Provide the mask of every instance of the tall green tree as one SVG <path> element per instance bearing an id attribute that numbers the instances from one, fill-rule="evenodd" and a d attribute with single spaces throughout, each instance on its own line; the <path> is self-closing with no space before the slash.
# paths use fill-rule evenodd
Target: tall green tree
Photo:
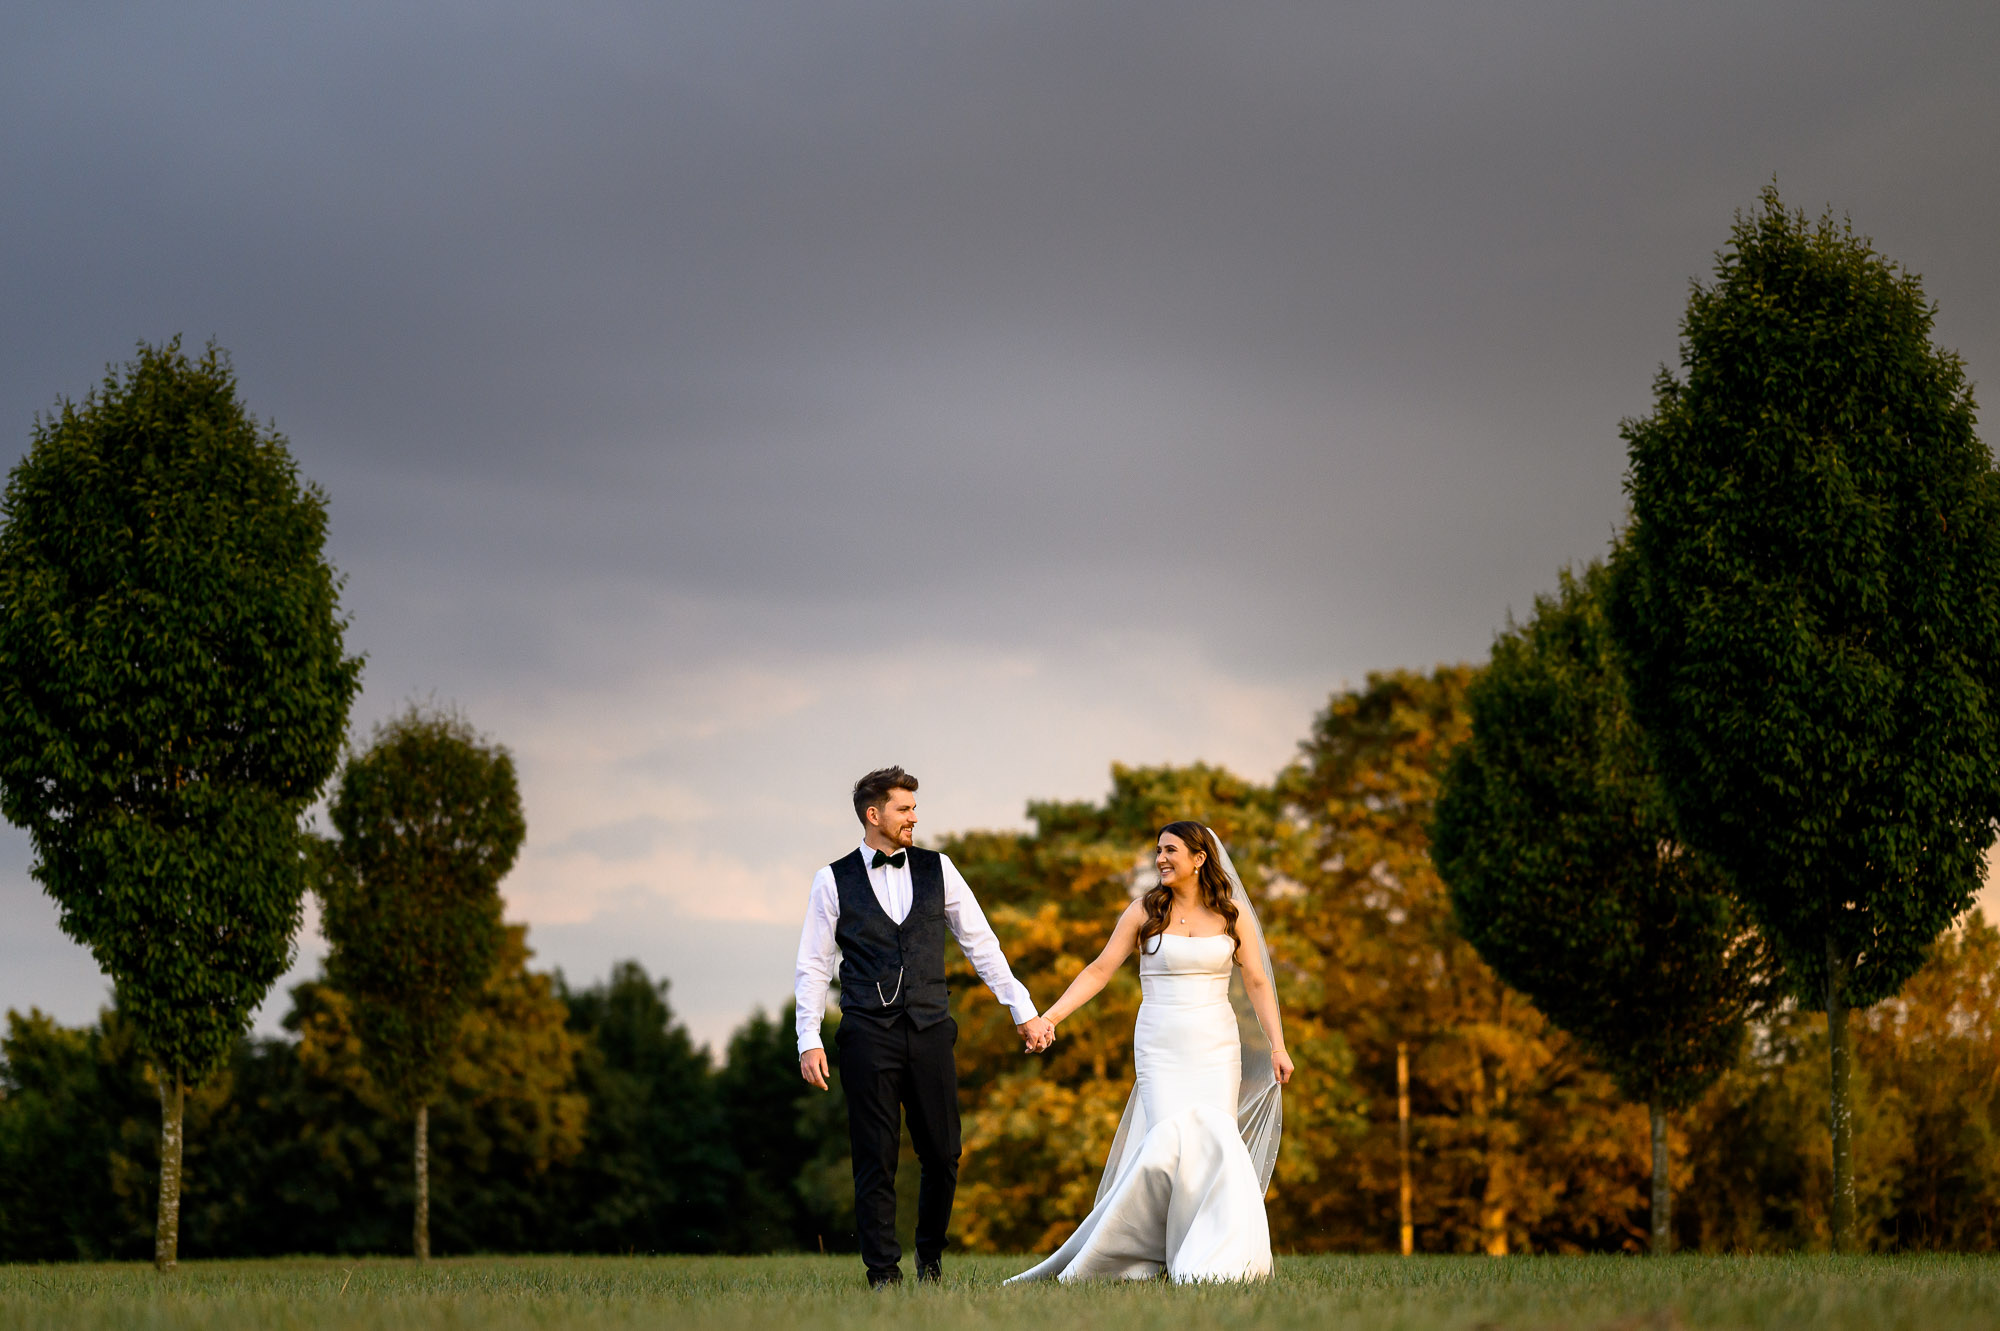
<path id="1" fill-rule="evenodd" d="M 1605 612 L 1609 573 L 1595 561 L 1578 576 L 1564 570 L 1557 595 L 1538 597 L 1531 620 L 1499 635 L 1489 664 L 1467 688 L 1472 735 L 1453 754 L 1437 805 L 1432 855 L 1447 885 L 1460 930 L 1492 969 L 1597 1057 L 1626 1097 L 1649 1106 L 1652 1149 L 1651 1247 L 1660 1256 L 1671 1250 L 1668 1115 L 1688 1106 L 1734 1063 L 1759 986 L 1762 950 L 1716 866 L 1676 842 L 1663 793 L 1630 711 Z"/>
<path id="2" fill-rule="evenodd" d="M 247 414 L 225 353 L 213 346 L 191 361 L 175 341 L 148 347 L 84 399 L 36 422 L 29 451 L 12 471 L 0 512 L 0 812 L 32 835 L 34 875 L 60 906 L 62 929 L 93 952 L 156 1071 L 162 1118 L 155 1260 L 164 1271 L 177 1260 L 184 1095 L 220 1065 L 265 994 L 290 963 L 307 879 L 301 818 L 333 771 L 362 663 L 344 653 L 335 573 L 325 560 L 326 497 L 302 479 L 282 437 Z"/>
<path id="3" fill-rule="evenodd" d="M 498 883 L 514 862 L 526 830 L 513 761 L 506 749 L 484 742 L 461 715 L 414 706 L 377 729 L 369 748 L 345 763 L 328 814 L 338 837 L 324 846 L 321 890 L 329 982 L 349 999 L 366 1069 L 386 1100 L 412 1115 L 414 1168 L 413 1247 L 420 1260 L 429 1258 L 428 1111 L 447 1074 L 465 1016 L 493 972 L 504 939 Z"/>
<path id="4" fill-rule="evenodd" d="M 1941 930 L 1970 904 L 2000 809 L 2000 497 L 1989 451 L 1974 433 L 1974 403 L 1961 360 L 1930 341 L 1934 311 L 1916 277 L 1886 260 L 1848 226 L 1788 212 L 1771 187 L 1755 212 L 1739 216 L 1711 284 L 1694 289 L 1683 324 L 1682 377 L 1662 371 L 1652 415 L 1625 423 L 1633 525 L 1615 569 L 1614 621 L 1640 722 L 1651 739 L 1680 836 L 1721 863 L 1778 953 L 1799 997 L 1829 1016 L 1835 1246 L 1853 1243 L 1848 1013 L 1895 993 Z"/>

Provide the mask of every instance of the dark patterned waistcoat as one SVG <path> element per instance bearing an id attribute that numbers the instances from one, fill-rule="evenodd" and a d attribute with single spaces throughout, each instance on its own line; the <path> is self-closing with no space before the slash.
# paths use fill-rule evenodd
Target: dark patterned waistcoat
<path id="1" fill-rule="evenodd" d="M 860 849 L 831 864 L 839 903 L 835 940 L 843 956 L 839 971 L 841 1014 L 891 1019 L 905 1012 L 920 1030 L 936 1024 L 947 1016 L 944 945 L 948 930 L 944 907 L 942 856 L 932 851 L 909 847 L 907 851 L 913 898 L 909 913 L 900 925 L 889 918 L 876 898 Z"/>

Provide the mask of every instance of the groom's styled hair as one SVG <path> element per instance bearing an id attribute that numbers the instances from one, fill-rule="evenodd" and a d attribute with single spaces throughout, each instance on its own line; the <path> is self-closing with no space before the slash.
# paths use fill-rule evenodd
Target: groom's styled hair
<path id="1" fill-rule="evenodd" d="M 858 819 L 867 826 L 866 811 L 870 808 L 880 808 L 894 789 L 902 789 L 915 793 L 919 787 L 917 779 L 898 765 L 870 771 L 856 782 L 853 789 L 853 804 Z"/>

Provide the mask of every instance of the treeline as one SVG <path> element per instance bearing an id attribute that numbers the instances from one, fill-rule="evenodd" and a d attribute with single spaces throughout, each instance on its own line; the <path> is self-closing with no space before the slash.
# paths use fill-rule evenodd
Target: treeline
<path id="1" fill-rule="evenodd" d="M 759 1251 L 838 1244 L 852 1225 L 841 1105 L 808 1104 L 796 1076 L 792 1029 L 758 1014 L 735 1032 L 719 1069 L 672 1016 L 666 981 L 653 981 L 637 963 L 619 964 L 605 982 L 579 990 L 529 968 L 524 928 L 510 927 L 498 967 L 465 1021 L 431 1120 L 432 1243 L 438 1252 L 501 1251 L 656 1252 Z M 362 1065 L 346 996 L 318 981 L 295 987 L 283 1037 L 241 1039 L 222 1073 L 188 1098 L 181 1243 L 189 1256 L 407 1252 L 413 1187 L 407 1121 L 388 1111 Z M 0 1261 L 142 1258 L 152 1253 L 158 1176 L 158 1099 L 154 1075 L 126 1019 L 108 1009 L 92 1027 L 65 1028 L 40 1013 L 9 1013 L 0 1069 Z"/>
<path id="2" fill-rule="evenodd" d="M 1646 1110 L 1621 1098 L 1606 1071 L 1485 966 L 1463 939 L 1429 855 L 1428 830 L 1447 757 L 1467 732 L 1468 668 L 1384 674 L 1329 701 L 1293 765 L 1265 784 L 1210 767 L 1115 768 L 1106 800 L 1032 805 L 1030 831 L 961 834 L 943 843 L 977 889 L 1019 975 L 1045 1003 L 1094 953 L 1149 863 L 1150 833 L 1173 815 L 1204 818 L 1229 841 L 1270 928 L 1290 1041 L 1299 1060 L 1270 1207 L 1275 1243 L 1291 1251 L 1395 1251 L 1399 1237 L 1396 1051 L 1409 1060 L 1415 1243 L 1420 1251 L 1642 1251 L 1647 1245 L 1650 1144 Z M 431 1121 L 432 1223 L 435 1251 L 833 1251 L 853 1246 L 844 1107 L 799 1082 L 789 1014 L 752 1017 L 713 1062 L 672 1016 L 667 987 L 630 962 L 587 989 L 530 969 L 524 931 L 516 926 L 461 1035 Z M 408 1127 L 371 1090 L 343 995 L 323 981 L 295 988 L 283 1038 L 240 1040 L 223 1075 L 189 1097 L 182 1242 L 190 1256 L 406 1251 L 412 1187 Z M 1856 1163 L 1862 1244 L 1875 1250 L 1994 1250 L 2000 1235 L 2000 935 L 1976 913 L 1942 938 L 1901 994 L 1857 1016 Z M 0 1261 L 143 1256 L 150 1250 L 157 1172 L 157 1095 L 128 1025 L 114 1011 L 84 1030 L 11 1013 L 0 1070 Z M 1128 967 L 1043 1058 L 1024 1057 L 1006 1014 L 955 959 L 966 1148 L 954 1239 L 974 1251 L 1045 1251 L 1086 1212 L 1129 1082 L 1136 976 Z M 1712 1251 L 1787 1251 L 1828 1245 L 1831 1183 L 1825 1018 L 1782 1004 L 1758 1020 L 1736 1066 L 1676 1121 L 1670 1139 L 1679 1247 Z"/>

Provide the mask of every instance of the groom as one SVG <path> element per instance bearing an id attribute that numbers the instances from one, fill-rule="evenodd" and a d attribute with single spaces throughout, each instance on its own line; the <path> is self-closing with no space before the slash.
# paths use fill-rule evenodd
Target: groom
<path id="1" fill-rule="evenodd" d="M 820 1033 L 837 948 L 842 1016 L 836 1035 L 848 1113 L 859 1241 L 872 1289 L 901 1282 L 901 1250 L 895 1230 L 895 1178 L 904 1110 L 921 1169 L 915 1236 L 918 1280 L 939 1280 L 961 1149 L 954 1051 L 957 1027 L 947 1011 L 944 940 L 947 927 L 981 979 L 1008 1008 L 1032 1051 L 1046 1047 L 1047 1039 L 1031 1040 L 1027 1024 L 1038 1015 L 1025 988 L 1015 979 L 981 910 L 957 868 L 943 854 L 913 847 L 918 780 L 898 766 L 871 771 L 854 784 L 853 805 L 864 831 L 860 847 L 818 871 L 812 884 L 796 967 L 797 1034 L 802 1078 L 819 1089 L 827 1089 L 828 1064 Z"/>

